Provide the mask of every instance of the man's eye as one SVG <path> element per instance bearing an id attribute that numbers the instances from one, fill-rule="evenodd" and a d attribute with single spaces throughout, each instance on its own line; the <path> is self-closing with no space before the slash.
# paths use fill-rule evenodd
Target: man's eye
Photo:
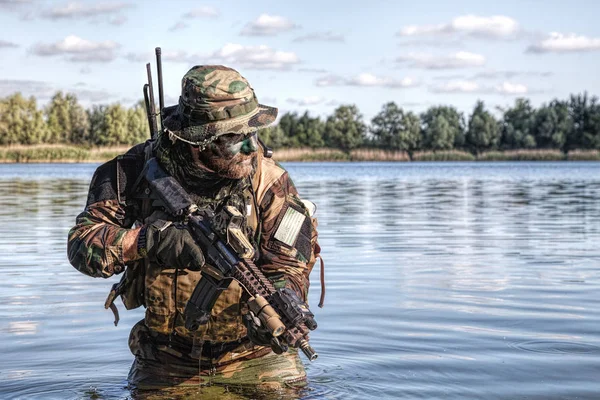
<path id="1" fill-rule="evenodd" d="M 224 144 L 231 144 L 235 143 L 240 142 L 244 139 L 244 135 L 240 134 L 230 133 L 219 136 L 219 141 Z"/>

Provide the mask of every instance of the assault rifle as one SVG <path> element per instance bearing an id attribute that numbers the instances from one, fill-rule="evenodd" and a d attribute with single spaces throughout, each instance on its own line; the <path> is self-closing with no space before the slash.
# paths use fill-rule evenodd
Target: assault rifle
<path id="1" fill-rule="evenodd" d="M 255 251 L 243 233 L 241 227 L 244 216 L 234 207 L 226 207 L 223 215 L 219 214 L 217 219 L 211 210 L 199 209 L 182 186 L 162 169 L 155 158 L 151 158 L 146 164 L 143 174 L 148 182 L 151 190 L 151 197 L 169 213 L 187 223 L 196 242 L 203 251 L 206 263 L 202 270 L 202 277 L 195 288 L 185 308 L 184 315 L 186 329 L 194 331 L 209 321 L 212 309 L 219 295 L 235 280 L 249 293 L 248 307 L 268 330 L 284 352 L 288 346 L 300 349 L 311 362 L 319 356 L 308 342 L 308 332 L 317 328 L 317 324 L 306 303 L 299 298 L 294 291 L 287 288 L 276 289 L 253 261 Z"/>

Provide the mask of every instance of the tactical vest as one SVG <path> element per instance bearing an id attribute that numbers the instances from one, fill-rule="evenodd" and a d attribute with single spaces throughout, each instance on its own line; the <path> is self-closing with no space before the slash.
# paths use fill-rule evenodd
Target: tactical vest
<path id="1" fill-rule="evenodd" d="M 237 340 L 247 335 L 241 318 L 247 311 L 245 304 L 241 301 L 243 293 L 238 283 L 233 281 L 227 289 L 221 294 L 213 307 L 209 323 L 200 327 L 197 332 L 191 332 L 185 329 L 183 315 L 188 300 L 201 277 L 201 273 L 197 271 L 170 269 L 151 263 L 146 259 L 129 264 L 120 283 L 113 290 L 113 294 L 120 294 L 126 309 L 132 309 L 144 305 L 146 308 L 145 323 L 151 330 L 163 334 L 176 334 L 183 337 L 219 342 L 227 342 Z M 256 232 L 260 218 L 258 206 L 271 186 L 286 172 L 270 158 L 265 158 L 259 151 L 258 156 L 257 168 L 252 178 L 252 190 L 244 194 L 250 197 L 254 197 L 248 210 L 248 225 L 252 231 Z M 170 219 L 165 213 L 152 207 L 148 202 L 143 202 L 138 220 L 138 224 L 148 224 L 158 219 Z M 309 261 L 311 267 L 315 260 L 315 253 Z M 146 149 L 146 158 L 150 150 Z"/>

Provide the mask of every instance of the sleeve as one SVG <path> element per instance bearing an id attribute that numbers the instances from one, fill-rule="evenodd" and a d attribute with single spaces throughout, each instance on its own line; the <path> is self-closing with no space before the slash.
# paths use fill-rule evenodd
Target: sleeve
<path id="1" fill-rule="evenodd" d="M 312 218 L 286 171 L 267 191 L 261 202 L 261 216 L 260 253 L 259 264 L 264 273 L 273 281 L 276 287 L 287 287 L 292 289 L 298 294 L 300 298 L 306 301 L 310 283 L 309 276 L 320 250 L 317 240 L 316 219 Z"/>
<path id="2" fill-rule="evenodd" d="M 68 235 L 67 252 L 70 263 L 81 272 L 90 276 L 107 278 L 124 270 L 126 263 L 143 257 L 137 250 L 137 240 L 141 228 L 130 229 L 134 221 L 131 214 L 120 200 L 117 182 L 119 178 L 119 165 L 114 159 L 103 165 L 97 169 L 91 182 L 87 203 L 84 211 L 77 216 L 75 226 L 70 230 Z"/>

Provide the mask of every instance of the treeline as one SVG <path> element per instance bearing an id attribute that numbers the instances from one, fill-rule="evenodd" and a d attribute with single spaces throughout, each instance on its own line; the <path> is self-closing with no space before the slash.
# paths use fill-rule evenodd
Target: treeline
<path id="1" fill-rule="evenodd" d="M 510 107 L 498 110 L 499 118 L 486 108 L 483 102 L 478 101 L 470 115 L 466 117 L 453 106 L 433 106 L 420 115 L 404 110 L 393 102 L 387 103 L 368 125 L 355 105 L 341 105 L 334 110 L 333 114 L 323 119 L 305 114 L 289 113 L 282 115 L 277 125 L 261 130 L 260 135 L 267 144 L 275 148 L 334 148 L 348 153 L 357 148 L 370 148 L 406 152 L 411 155 L 420 151 L 435 151 L 464 150 L 475 154 L 496 150 L 535 149 L 550 149 L 568 152 L 577 149 L 600 150 L 600 104 L 597 97 L 590 97 L 585 93 L 571 96 L 568 100 L 554 100 L 535 109 L 527 99 L 520 98 Z M 119 104 L 96 105 L 84 110 L 73 94 L 57 92 L 44 109 L 38 109 L 35 97 L 25 98 L 19 93 L 0 100 L 0 145 L 70 144 L 92 146 L 107 146 L 130 145 L 144 141 L 149 137 L 148 121 L 142 101 L 128 109 Z"/>

